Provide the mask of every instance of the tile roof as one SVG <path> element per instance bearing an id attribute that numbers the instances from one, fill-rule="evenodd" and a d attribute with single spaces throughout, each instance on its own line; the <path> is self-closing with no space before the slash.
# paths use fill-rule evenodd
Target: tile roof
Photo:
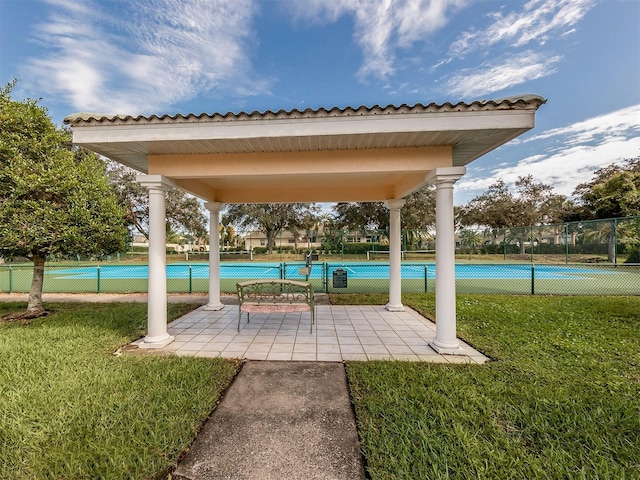
<path id="1" fill-rule="evenodd" d="M 268 110 L 264 111 L 215 113 L 160 115 L 112 115 L 83 112 L 76 113 L 68 116 L 64 119 L 64 123 L 74 125 L 103 123 L 120 124 L 176 123 L 190 122 L 191 123 L 215 121 L 259 120 L 297 118 L 314 118 L 348 116 L 366 116 L 396 114 L 481 111 L 486 110 L 519 110 L 536 109 L 547 101 L 538 95 L 529 94 L 504 98 L 497 100 L 482 100 L 470 102 L 459 102 L 455 104 L 448 102 L 438 104 L 433 102 L 426 105 L 419 103 L 412 105 L 362 106 L 356 107 L 348 106 L 343 108 L 335 107 L 328 109 L 323 107 L 316 109 L 309 108 L 302 110 L 295 109 L 289 110 L 281 109 L 277 111 Z"/>

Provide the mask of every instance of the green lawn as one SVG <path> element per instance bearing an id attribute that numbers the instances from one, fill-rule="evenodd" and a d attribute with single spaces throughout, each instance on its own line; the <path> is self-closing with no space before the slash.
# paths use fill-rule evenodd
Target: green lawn
<path id="1" fill-rule="evenodd" d="M 372 479 L 469 479 L 575 478 L 580 479 L 639 479 L 640 473 L 640 297 L 569 297 L 460 295 L 458 299 L 458 334 L 494 361 L 485 365 L 448 365 L 396 362 L 349 362 L 347 369 L 368 470 Z M 434 299 L 432 295 L 406 295 L 403 301 L 433 319 Z M 357 299 L 350 295 L 332 297 L 332 302 L 356 303 Z M 379 304 L 383 299 L 370 294 L 363 301 Z"/>
<path id="2" fill-rule="evenodd" d="M 459 335 L 494 360 L 485 366 L 398 362 L 348 362 L 347 371 L 368 471 L 372 479 L 517 479 L 530 478 L 640 479 L 640 297 L 458 296 Z M 112 355 L 116 349 L 142 334 L 146 321 L 146 304 L 50 304 L 56 313 L 26 325 L 0 323 L 0 479 L 72 478 L 129 479 L 163 478 L 190 444 L 238 367 L 227 361 L 152 355 Z M 431 317 L 434 310 L 433 295 L 405 295 L 404 302 Z M 332 295 L 332 303 L 385 303 L 386 295 Z M 0 315 L 24 308 L 24 304 L 0 304 Z M 170 305 L 171 319 L 194 306 Z"/>
<path id="3" fill-rule="evenodd" d="M 141 335 L 146 324 L 146 304 L 48 304 L 55 313 L 26 325 L 0 323 L 0 479 L 134 479 L 163 478 L 194 439 L 197 430 L 235 374 L 237 365 L 229 361 L 154 355 L 112 354 L 120 347 Z M 173 319 L 195 306 L 170 304 L 169 315 Z M 24 304 L 0 303 L 0 315 L 24 309 Z"/>

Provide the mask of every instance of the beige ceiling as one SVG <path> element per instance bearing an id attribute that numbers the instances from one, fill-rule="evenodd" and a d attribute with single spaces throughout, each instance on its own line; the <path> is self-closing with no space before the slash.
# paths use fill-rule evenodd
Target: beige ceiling
<path id="1" fill-rule="evenodd" d="M 532 128 L 536 111 L 545 101 L 540 97 L 530 95 L 501 100 L 457 104 L 346 108 L 280 112 L 147 117 L 100 116 L 95 114 L 78 114 L 67 117 L 66 122 L 72 126 L 74 142 L 144 173 L 160 174 L 172 179 L 180 187 L 206 200 L 227 203 L 381 201 L 403 197 L 425 185 L 427 176 L 434 168 L 465 165 Z"/>

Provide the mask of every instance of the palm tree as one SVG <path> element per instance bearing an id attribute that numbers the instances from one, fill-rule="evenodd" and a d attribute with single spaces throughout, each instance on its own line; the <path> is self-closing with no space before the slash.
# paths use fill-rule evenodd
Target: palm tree
<path id="1" fill-rule="evenodd" d="M 459 232 L 460 245 L 468 247 L 469 259 L 470 261 L 471 259 L 472 250 L 484 244 L 484 237 L 478 232 L 470 229 L 466 229 Z"/>
<path id="2" fill-rule="evenodd" d="M 581 235 L 582 239 L 588 241 L 596 243 L 607 243 L 607 261 L 611 263 L 616 263 L 616 229 L 615 220 L 610 220 L 608 221 L 601 221 L 595 222 L 596 226 L 586 231 L 583 231 Z"/>

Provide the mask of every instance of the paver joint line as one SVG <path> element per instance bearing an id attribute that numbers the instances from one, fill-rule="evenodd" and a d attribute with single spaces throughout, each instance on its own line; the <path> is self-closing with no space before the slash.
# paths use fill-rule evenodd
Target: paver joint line
<path id="1" fill-rule="evenodd" d="M 174 321 L 168 327 L 176 340 L 162 350 L 180 355 L 215 356 L 253 360 L 270 360 L 289 361 L 293 360 L 338 361 L 352 360 L 363 361 L 371 359 L 424 361 L 446 363 L 466 362 L 480 365 L 489 359 L 461 341 L 460 358 L 437 354 L 428 344 L 435 336 L 434 324 L 410 308 L 400 313 L 388 312 L 382 306 L 324 306 L 317 314 L 317 325 L 312 335 L 304 326 L 299 326 L 299 313 L 291 319 L 289 314 L 271 315 L 260 323 L 255 318 L 250 325 L 237 332 L 235 315 L 230 311 L 207 312 L 205 320 L 201 318 L 204 311 L 197 309 Z M 336 350 L 328 351 L 322 345 L 335 345 Z M 386 316 L 384 320 L 377 319 L 382 315 Z M 336 320 L 336 316 L 345 317 L 341 320 Z"/>

